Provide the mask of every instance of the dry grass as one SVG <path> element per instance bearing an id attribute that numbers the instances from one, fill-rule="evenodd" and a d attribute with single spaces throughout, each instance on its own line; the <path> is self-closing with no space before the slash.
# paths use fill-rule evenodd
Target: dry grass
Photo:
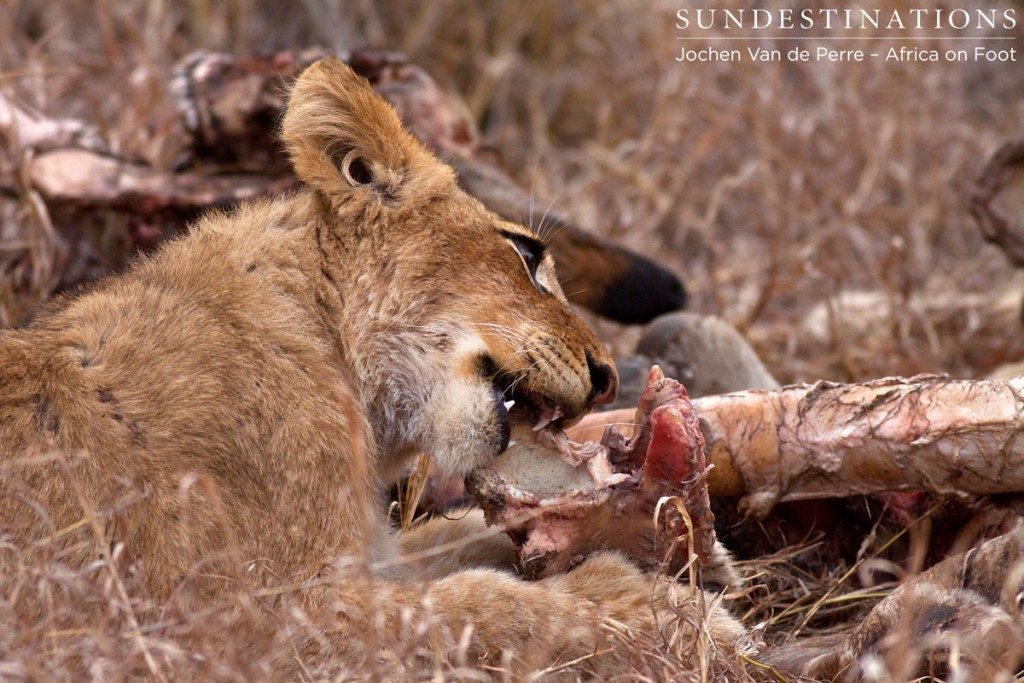
<path id="1" fill-rule="evenodd" d="M 470 0 L 270 3 L 265 0 L 113 2 L 109 0 L 11 0 L 0 15 L 0 90 L 48 114 L 95 121 L 114 149 L 164 167 L 173 166 L 180 142 L 166 82 L 171 65 L 190 50 L 267 51 L 318 44 L 339 50 L 367 45 L 403 50 L 442 82 L 464 93 L 491 154 L 541 198 L 595 230 L 663 261 L 684 275 L 696 310 L 723 315 L 746 333 L 782 380 L 857 379 L 928 371 L 979 377 L 1000 363 L 1024 359 L 1024 345 L 1016 319 L 1020 284 L 995 248 L 984 245 L 967 209 L 968 190 L 986 157 L 1001 141 L 1020 133 L 1024 112 L 1024 71 L 981 64 L 714 64 L 681 66 L 674 61 L 673 4 L 635 0 L 501 1 L 483 4 Z M 0 679 L 261 679 L 273 661 L 295 657 L 294 642 L 316 631 L 286 599 L 238 595 L 199 614 L 180 615 L 133 595 L 130 573 L 113 558 L 77 572 L 63 567 L 51 548 L 9 558 L 18 571 L 0 579 Z M 748 625 L 763 622 L 778 638 L 854 618 L 878 593 L 860 586 L 846 566 L 809 573 L 804 556 L 787 549 L 750 565 L 768 592 L 742 597 Z M 56 234 L 39 199 L 24 189 L 0 201 L 0 323 L 15 324 L 51 293 L 61 278 L 63 243 L 83 237 Z M 645 655 L 636 680 L 776 680 L 772 673 L 739 662 L 729 671 L 680 672 L 675 654 L 703 646 L 677 642 L 669 631 L 664 639 L 633 645 Z M 421 642 L 418 657 L 396 657 L 367 670 L 366 678 L 474 680 L 480 673 L 439 659 Z M 86 236 L 104 250 L 124 248 L 111 226 L 94 225 Z M 600 321 L 599 328 L 618 350 L 625 351 L 636 332 Z M 841 305 L 843 292 L 867 292 L 860 308 Z M 22 160 L 0 155 L 0 172 L 16 175 Z M 818 334 L 810 334 L 804 322 L 817 306 Z"/>
<path id="2" fill-rule="evenodd" d="M 137 583 L 132 565 L 124 560 L 120 544 L 108 556 L 76 570 L 62 562 L 69 548 L 55 541 L 75 529 L 67 529 L 27 550 L 0 541 L 0 681 L 75 680 L 129 681 L 143 679 L 165 681 L 188 680 L 231 681 L 269 680 L 284 668 L 303 680 L 416 680 L 451 681 L 515 680 L 506 663 L 482 668 L 468 656 L 465 635 L 442 646 L 432 635 L 438 628 L 425 604 L 422 616 L 403 624 L 403 646 L 379 653 L 374 646 L 381 636 L 369 622 L 359 642 L 342 643 L 304 610 L 300 593 L 332 588 L 330 580 L 282 589 L 225 591 L 217 601 L 198 604 L 173 596 L 162 604 L 149 599 Z M 605 625 L 611 643 L 630 654 L 634 666 L 630 681 L 760 681 L 745 670 L 744 660 L 732 656 L 717 657 L 699 616 L 712 608 L 681 581 L 674 597 L 674 615 L 669 616 L 658 633 L 637 634 L 614 622 Z M 75 526 L 101 541 L 106 511 L 97 511 Z M 580 660 L 561 662 L 536 673 L 535 680 L 558 680 Z M 338 566 L 337 580 L 366 571 L 359 563 Z M 338 670 L 331 653 L 344 646 L 344 662 L 361 661 Z M 381 588 L 364 581 L 368 596 Z M 679 620 L 698 628 L 678 628 Z"/>
<path id="3" fill-rule="evenodd" d="M 322 44 L 337 50 L 369 44 L 400 50 L 464 95 L 494 155 L 540 198 L 600 232 L 666 262 L 686 277 L 697 310 L 722 314 L 750 336 L 780 379 L 855 379 L 934 370 L 972 377 L 1024 355 L 1024 345 L 1009 330 L 990 338 L 1007 320 L 986 310 L 1012 276 L 1000 253 L 983 243 L 967 209 L 968 190 L 988 152 L 1021 129 L 1021 70 L 984 64 L 677 64 L 672 4 L 621 0 L 495 2 L 483 7 L 467 1 L 344 3 L 315 0 L 284 6 L 245 0 L 224 3 L 94 2 L 15 2 L 0 20 L 3 90 L 51 115 L 78 116 L 98 123 L 114 148 L 165 167 L 173 164 L 180 145 L 166 83 L 171 64 L 195 47 L 243 52 Z M 4 241 L 0 320 L 15 322 L 55 285 L 60 237 L 52 234 L 37 206 L 25 199 L 4 209 L 0 233 Z M 849 290 L 873 292 L 876 340 L 850 334 L 840 314 L 823 336 L 804 335 L 799 324 L 813 307 Z M 602 330 L 626 349 L 632 333 L 603 324 Z"/>

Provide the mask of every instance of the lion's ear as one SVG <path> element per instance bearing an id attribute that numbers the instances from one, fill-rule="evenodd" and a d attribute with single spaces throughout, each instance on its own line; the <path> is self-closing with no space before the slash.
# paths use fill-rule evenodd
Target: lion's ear
<path id="1" fill-rule="evenodd" d="M 299 76 L 292 90 L 282 129 L 282 136 L 299 178 L 332 198 L 351 194 L 351 189 L 368 188 L 374 191 L 372 196 L 390 201 L 400 200 L 411 181 L 422 192 L 425 180 L 437 176 L 437 168 L 445 168 L 403 127 L 395 110 L 373 90 L 369 83 L 336 58 L 327 57 L 310 66 Z"/>

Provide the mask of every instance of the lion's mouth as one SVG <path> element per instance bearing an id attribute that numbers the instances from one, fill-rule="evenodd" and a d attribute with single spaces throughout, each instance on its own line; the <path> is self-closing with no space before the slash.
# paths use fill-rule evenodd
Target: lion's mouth
<path id="1" fill-rule="evenodd" d="M 497 373 L 491 379 L 495 400 L 495 407 L 502 436 L 502 443 L 497 453 L 502 453 L 507 449 L 515 432 L 525 428 L 536 432 L 546 428 L 560 429 L 565 413 L 561 406 L 547 396 L 526 390 L 516 378 Z"/>

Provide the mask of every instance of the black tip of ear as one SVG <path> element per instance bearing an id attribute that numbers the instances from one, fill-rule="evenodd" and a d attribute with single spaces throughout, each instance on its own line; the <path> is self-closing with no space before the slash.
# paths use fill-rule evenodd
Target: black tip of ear
<path id="1" fill-rule="evenodd" d="M 675 274 L 657 263 L 638 255 L 630 254 L 630 267 L 623 275 L 607 285 L 596 312 L 600 315 L 615 321 L 627 324 L 640 324 L 645 323 L 665 313 L 685 308 L 687 301 L 687 294 L 683 284 Z"/>

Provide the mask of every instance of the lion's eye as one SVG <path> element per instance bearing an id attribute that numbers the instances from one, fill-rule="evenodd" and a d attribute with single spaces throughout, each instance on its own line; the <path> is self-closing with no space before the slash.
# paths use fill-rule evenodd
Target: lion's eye
<path id="1" fill-rule="evenodd" d="M 538 269 L 544 254 L 544 246 L 540 241 L 524 236 L 513 233 L 506 233 L 506 237 L 520 255 L 531 278 L 536 282 Z"/>

